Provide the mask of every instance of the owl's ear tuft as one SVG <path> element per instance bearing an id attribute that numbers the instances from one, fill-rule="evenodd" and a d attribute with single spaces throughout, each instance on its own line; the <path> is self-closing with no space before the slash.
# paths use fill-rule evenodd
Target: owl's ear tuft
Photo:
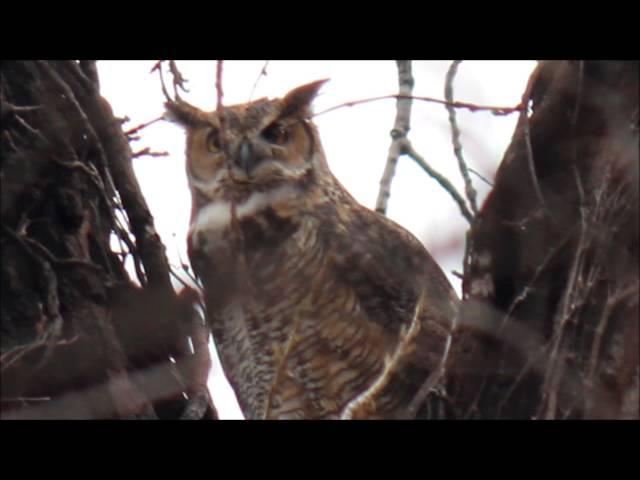
<path id="1" fill-rule="evenodd" d="M 169 101 L 165 103 L 165 119 L 175 122 L 183 126 L 194 126 L 207 123 L 207 114 L 201 110 L 180 99 L 175 101 Z"/>
<path id="2" fill-rule="evenodd" d="M 329 79 L 321 79 L 296 88 L 288 93 L 282 100 L 283 106 L 281 113 L 281 116 L 297 115 L 307 115 L 310 111 L 311 104 L 320 89 Z"/>

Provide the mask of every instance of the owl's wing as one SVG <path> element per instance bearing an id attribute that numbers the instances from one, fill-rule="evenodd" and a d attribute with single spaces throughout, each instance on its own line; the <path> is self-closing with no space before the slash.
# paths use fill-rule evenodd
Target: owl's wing
<path id="1" fill-rule="evenodd" d="M 367 317 L 390 331 L 396 332 L 403 325 L 411 321 L 419 296 L 423 296 L 423 317 L 447 325 L 456 313 L 458 301 L 457 296 L 443 272 L 423 246 L 414 236 L 387 218 L 363 207 L 358 206 L 351 211 L 345 232 L 335 232 L 331 240 L 334 244 L 332 248 L 334 266 L 338 279 L 354 292 Z"/>
<path id="2" fill-rule="evenodd" d="M 458 308 L 458 298 L 443 272 L 418 240 L 403 228 L 381 215 L 357 205 L 341 215 L 343 223 L 324 226 L 331 232 L 330 261 L 334 276 L 341 288 L 348 289 L 357 300 L 360 314 L 347 320 L 356 323 L 365 339 L 370 332 L 382 331 L 388 347 L 385 351 L 378 349 L 375 353 L 385 366 L 371 379 L 369 385 L 346 408 L 357 418 L 371 418 L 377 415 L 386 418 L 404 418 L 418 391 L 433 379 L 437 382 L 446 358 L 448 340 Z M 417 324 L 416 334 L 409 334 Z"/>

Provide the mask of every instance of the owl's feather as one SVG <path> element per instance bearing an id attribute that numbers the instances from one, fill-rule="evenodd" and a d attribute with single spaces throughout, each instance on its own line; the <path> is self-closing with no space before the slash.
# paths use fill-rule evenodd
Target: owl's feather
<path id="1" fill-rule="evenodd" d="M 194 202 L 188 244 L 192 266 L 203 283 L 208 319 L 224 369 L 247 418 L 337 418 L 360 397 L 366 396 L 367 403 L 355 417 L 390 418 L 401 416 L 427 377 L 439 365 L 457 308 L 457 298 L 443 273 L 418 240 L 397 224 L 357 203 L 329 171 L 315 126 L 306 119 L 310 103 L 323 81 L 298 88 L 280 100 L 260 100 L 250 104 L 227 108 L 226 150 L 207 146 L 219 125 L 214 113 L 185 115 L 181 118 L 208 118 L 209 125 L 183 123 L 187 126 L 187 166 Z"/>

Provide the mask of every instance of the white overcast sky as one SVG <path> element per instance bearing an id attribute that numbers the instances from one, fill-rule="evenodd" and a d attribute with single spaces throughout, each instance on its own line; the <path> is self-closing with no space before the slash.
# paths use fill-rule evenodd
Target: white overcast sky
<path id="1" fill-rule="evenodd" d="M 395 119 L 395 100 L 383 100 L 336 110 L 316 118 L 328 162 L 335 175 L 362 205 L 374 207 L 390 141 L 389 133 Z M 455 288 L 460 292 L 460 282 L 450 271 L 461 271 L 466 222 L 448 194 L 408 158 L 402 157 L 398 165 L 388 208 L 388 216 L 412 232 L 431 252 L 448 275 Z M 184 134 L 180 128 L 168 122 L 158 122 L 141 131 L 140 140 L 132 145 L 134 151 L 148 147 L 154 151 L 168 151 L 168 157 L 139 157 L 134 160 L 134 168 L 171 262 L 178 266 L 180 256 L 186 260 L 186 235 L 190 212 L 190 197 L 184 171 Z M 352 100 L 396 93 L 399 85 L 395 61 L 270 61 L 256 88 L 252 98 L 283 96 L 290 89 L 314 80 L 329 78 L 314 104 L 316 112 Z M 115 115 L 130 118 L 124 129 L 149 121 L 163 114 L 163 98 L 157 73 L 149 74 L 155 61 L 99 61 L 98 65 L 102 93 L 112 105 Z M 454 99 L 483 105 L 514 106 L 519 102 L 529 76 L 535 66 L 535 61 L 465 61 L 459 67 L 454 86 Z M 514 131 L 516 116 L 495 116 L 490 113 L 457 110 L 465 158 L 469 166 L 491 180 Z M 464 188 L 452 147 L 447 113 L 444 106 L 415 101 L 412 108 L 410 139 L 415 149 L 436 169 L 446 176 L 463 193 Z M 188 81 L 189 92 L 181 94 L 187 101 L 205 110 L 216 108 L 215 61 L 178 61 L 177 66 Z M 224 104 L 247 102 L 265 61 L 224 61 Z M 444 99 L 444 80 L 450 61 L 413 61 L 414 95 Z M 220 418 L 242 418 L 231 392 L 223 383 L 221 369 L 215 365 L 209 382 Z M 482 201 L 490 188 L 477 177 L 471 176 Z"/>

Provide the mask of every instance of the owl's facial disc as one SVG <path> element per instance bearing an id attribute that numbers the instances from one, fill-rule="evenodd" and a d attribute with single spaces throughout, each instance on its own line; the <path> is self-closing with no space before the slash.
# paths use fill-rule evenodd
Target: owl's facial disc
<path id="1" fill-rule="evenodd" d="M 191 152 L 188 170 L 191 185 L 210 199 L 225 198 L 240 185 L 246 194 L 253 190 L 264 192 L 283 184 L 297 181 L 313 169 L 311 151 L 314 144 L 311 133 L 301 122 L 289 119 L 287 122 L 278 120 L 270 123 L 263 128 L 251 130 L 228 130 L 223 138 L 219 127 L 213 125 L 194 131 L 191 136 Z"/>
<path id="2" fill-rule="evenodd" d="M 308 156 L 310 141 L 305 132 L 298 122 L 288 122 L 276 120 L 257 132 L 245 133 L 239 141 L 231 144 L 231 177 L 241 182 L 260 183 L 267 183 L 277 180 L 294 180 L 311 168 Z"/>
<path id="3" fill-rule="evenodd" d="M 190 154 L 188 159 L 187 170 L 191 181 L 197 186 L 212 188 L 224 171 L 225 158 L 221 146 L 220 132 L 218 126 L 205 126 L 197 129 L 191 132 L 188 139 Z"/>
<path id="4" fill-rule="evenodd" d="M 252 172 L 259 164 L 273 159 L 273 148 L 281 147 L 285 147 L 289 144 L 291 137 L 290 127 L 277 120 L 265 128 L 256 139 L 251 140 L 245 136 L 241 141 L 235 157 L 237 165 L 250 177 Z"/>
<path id="5" fill-rule="evenodd" d="M 191 186 L 210 199 L 227 198 L 240 186 L 238 193 L 246 194 L 253 190 L 264 192 L 288 182 L 296 183 L 316 167 L 325 168 L 324 159 L 315 128 L 307 119 L 311 111 L 311 103 L 324 81 L 317 81 L 292 90 L 284 98 L 274 100 L 262 99 L 246 104 L 224 107 L 223 111 L 204 112 L 179 102 L 168 106 L 170 115 L 187 128 L 188 173 Z"/>

